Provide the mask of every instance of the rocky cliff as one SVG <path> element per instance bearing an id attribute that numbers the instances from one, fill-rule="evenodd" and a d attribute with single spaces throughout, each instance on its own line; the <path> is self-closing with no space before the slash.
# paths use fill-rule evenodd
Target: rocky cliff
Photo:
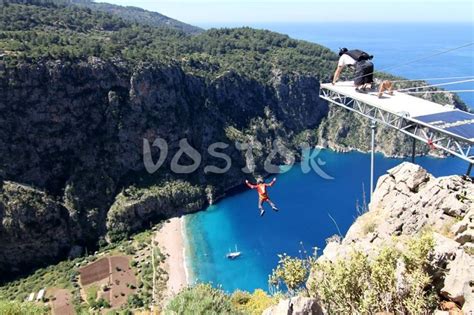
<path id="1" fill-rule="evenodd" d="M 233 71 L 228 71 L 210 80 L 185 71 L 180 64 L 144 63 L 135 67 L 123 61 L 109 62 L 91 56 L 87 62 L 48 61 L 33 63 L 23 63 L 13 68 L 0 64 L 0 126 L 0 161 L 2 176 L 13 183 L 30 186 L 39 193 L 48 195 L 67 211 L 59 228 L 64 231 L 64 240 L 48 240 L 57 251 L 31 244 L 31 255 L 16 255 L 22 241 L 18 237 L 16 226 L 3 223 L 0 229 L 3 240 L 10 239 L 9 246 L 0 245 L 3 254 L 0 272 L 21 264 L 35 266 L 39 261 L 48 262 L 54 257 L 62 257 L 72 245 L 93 246 L 100 239 L 114 240 L 146 227 L 152 222 L 173 215 L 182 208 L 192 212 L 223 195 L 225 191 L 240 184 L 246 175 L 240 171 L 245 165 L 245 153 L 234 146 L 235 141 L 254 144 L 256 174 L 264 174 L 262 167 L 275 139 L 283 147 L 297 149 L 301 141 L 337 149 L 366 148 L 366 122 L 334 108 L 330 109 L 326 103 L 319 99 L 319 79 L 313 76 L 273 70 L 267 83 L 250 79 Z M 179 141 L 184 138 L 202 155 L 201 166 L 191 175 L 172 174 L 169 163 L 179 149 Z M 167 140 L 169 152 L 161 168 L 154 174 L 146 173 L 143 161 L 143 143 L 145 138 L 151 145 L 156 138 Z M 232 159 L 232 165 L 224 176 L 203 172 L 206 165 L 224 166 L 221 160 L 210 155 L 206 149 L 214 142 L 224 142 L 230 146 L 224 150 Z M 380 149 L 389 154 L 401 154 L 403 138 L 379 128 Z M 172 190 L 176 182 L 181 183 L 190 190 L 183 193 L 191 205 L 185 205 L 172 196 L 182 196 Z M 21 221 L 14 210 L 6 206 L 5 210 L 12 221 Z M 43 204 L 28 205 L 40 212 L 45 210 Z M 284 157 L 276 156 L 274 163 L 285 163 Z M 156 160 L 160 151 L 152 147 L 152 153 Z M 166 201 L 158 200 L 165 190 Z M 29 229 L 22 230 L 30 238 Z M 161 193 L 152 197 L 153 191 Z"/>
<path id="2" fill-rule="evenodd" d="M 188 210 L 197 210 L 209 199 L 213 199 L 228 189 L 241 183 L 245 175 L 239 170 L 245 166 L 245 155 L 234 146 L 234 141 L 261 143 L 255 149 L 257 173 L 262 173 L 263 160 L 272 147 L 272 140 L 277 140 L 288 148 L 295 148 L 292 141 L 306 130 L 316 128 L 328 110 L 327 105 L 318 98 L 318 78 L 275 71 L 269 84 L 260 83 L 230 71 L 210 81 L 185 72 L 177 65 L 143 64 L 134 68 L 125 63 L 110 63 L 91 57 L 87 62 L 72 63 L 59 61 L 20 65 L 14 68 L 4 67 L 0 82 L 0 163 L 4 179 L 12 181 L 10 185 L 26 184 L 37 194 L 48 196 L 61 211 L 61 220 L 44 222 L 34 215 L 34 209 L 42 214 L 50 204 L 25 200 L 22 205 L 31 209 L 31 227 L 42 224 L 41 228 L 61 228 L 60 238 L 47 239 L 52 247 L 64 249 L 73 244 L 94 244 L 98 238 L 107 234 L 124 236 L 148 224 L 150 220 L 171 216 L 188 200 L 191 204 Z M 33 259 L 27 255 L 16 255 L 22 238 L 31 238 L 36 235 L 25 226 L 22 234 L 16 229 L 24 214 L 22 208 L 3 206 L 3 216 L 16 223 L 10 225 L 6 220 L 0 221 L 2 262 L 0 270 L 4 272 L 16 264 L 34 263 L 60 253 L 31 243 Z M 173 174 L 170 170 L 170 161 L 179 149 L 179 141 L 184 138 L 202 155 L 201 167 L 190 175 Z M 151 145 L 158 136 L 168 143 L 169 153 L 162 167 L 152 175 L 146 172 L 143 161 L 143 143 L 145 138 Z M 207 148 L 214 142 L 224 142 L 230 146 L 223 151 L 232 158 L 232 166 L 224 176 L 204 172 L 205 165 L 221 165 L 223 161 L 209 155 Z M 169 197 L 166 202 L 155 196 L 158 203 L 147 211 L 151 186 Z M 168 189 L 172 191 L 176 181 L 183 183 L 183 193 L 163 193 Z M 159 152 L 152 147 L 154 160 L 158 160 Z M 141 191 L 137 208 L 137 196 L 130 191 Z M 274 162 L 283 162 L 278 156 Z M 189 162 L 183 157 L 182 164 Z M 188 193 L 189 198 L 180 198 Z"/>
<path id="3" fill-rule="evenodd" d="M 434 250 L 430 257 L 431 271 L 431 281 L 437 292 L 445 301 L 443 305 L 452 303 L 452 309 L 461 308 L 466 313 L 474 310 L 474 251 L 474 184 L 471 179 L 455 176 L 435 178 L 419 166 L 409 163 L 402 163 L 380 178 L 367 212 L 358 218 L 341 241 L 334 238 L 329 241 L 320 259 L 333 261 L 348 255 L 355 249 L 360 250 L 370 256 L 376 254 L 383 246 L 392 245 L 400 247 L 403 241 L 423 231 L 432 231 L 435 243 Z"/>
<path id="4" fill-rule="evenodd" d="M 72 243 L 72 236 L 68 210 L 62 204 L 43 192 L 27 186 L 5 181 L 0 188 L 0 237 L 1 241 L 0 250 L 0 270 L 10 270 L 18 273 L 22 268 L 34 265 L 45 265 L 48 261 L 52 261 L 67 253 Z"/>

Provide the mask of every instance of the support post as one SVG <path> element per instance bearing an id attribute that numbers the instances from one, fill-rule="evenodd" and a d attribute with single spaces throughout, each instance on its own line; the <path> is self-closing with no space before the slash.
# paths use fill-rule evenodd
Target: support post
<path id="1" fill-rule="evenodd" d="M 374 163 L 375 143 L 375 138 L 376 122 L 377 121 L 373 120 L 371 122 L 370 128 L 371 126 L 371 160 L 370 179 L 370 195 L 372 198 L 372 196 L 374 189 Z"/>
<path id="2" fill-rule="evenodd" d="M 473 165 L 474 164 L 470 163 L 468 169 L 466 173 L 466 177 L 467 175 L 469 178 Z"/>
<path id="3" fill-rule="evenodd" d="M 415 163 L 416 146 L 416 139 L 414 138 L 411 139 L 413 140 L 412 147 L 412 155 L 411 162 L 414 163 Z"/>

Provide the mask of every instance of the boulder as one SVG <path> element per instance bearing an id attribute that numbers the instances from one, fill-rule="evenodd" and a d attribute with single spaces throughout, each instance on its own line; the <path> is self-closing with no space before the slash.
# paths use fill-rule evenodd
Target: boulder
<path id="1" fill-rule="evenodd" d="M 451 231 L 455 236 L 455 240 L 461 244 L 464 245 L 468 243 L 474 243 L 474 206 L 469 211 L 460 222 L 457 223 L 452 226 Z"/>
<path id="2" fill-rule="evenodd" d="M 430 261 L 434 264 L 443 268 L 442 265 L 446 264 L 455 258 L 456 253 L 460 248 L 459 243 L 449 238 L 438 233 L 433 233 L 433 237 L 435 245 L 434 246 L 433 252 L 431 255 Z"/>
<path id="3" fill-rule="evenodd" d="M 332 261 L 336 260 L 340 253 L 340 251 L 341 247 L 340 242 L 332 241 L 330 242 L 328 242 L 325 248 L 324 248 L 322 257 L 327 260 Z"/>
<path id="4" fill-rule="evenodd" d="M 464 232 L 470 228 L 474 228 L 474 208 L 472 208 L 465 216 L 462 220 L 452 226 L 451 231 L 454 235 L 460 234 Z"/>
<path id="5" fill-rule="evenodd" d="M 432 283 L 436 288 L 441 289 L 444 285 L 444 280 L 446 273 L 446 268 L 449 263 L 455 258 L 457 251 L 461 249 L 460 244 L 457 242 L 449 238 L 438 233 L 433 233 L 434 244 L 434 248 L 429 260 L 430 260 L 431 270 Z"/>
<path id="6" fill-rule="evenodd" d="M 463 311 L 466 311 L 466 308 L 472 308 L 474 301 L 473 287 L 474 283 L 474 258 L 466 253 L 463 249 L 458 249 L 455 253 L 454 259 L 447 264 L 447 270 L 444 281 L 444 286 L 441 290 L 441 294 L 448 299 L 457 303 L 463 306 Z"/>
<path id="7" fill-rule="evenodd" d="M 461 244 L 463 245 L 467 243 L 473 243 L 474 241 L 474 229 L 469 229 L 471 230 L 466 230 L 466 231 L 457 235 L 456 234 L 455 240 Z"/>
<path id="8" fill-rule="evenodd" d="M 441 208 L 447 215 L 454 216 L 461 216 L 466 213 L 468 209 L 467 208 L 464 203 L 459 200 L 456 194 L 450 194 L 444 196 L 441 206 Z"/>
<path id="9" fill-rule="evenodd" d="M 420 166 L 412 163 L 405 162 L 388 171 L 388 172 L 394 179 L 396 183 L 401 184 L 403 183 L 409 190 L 409 191 L 416 192 L 421 184 L 426 182 L 430 179 L 431 175 L 427 173 L 427 171 Z"/>

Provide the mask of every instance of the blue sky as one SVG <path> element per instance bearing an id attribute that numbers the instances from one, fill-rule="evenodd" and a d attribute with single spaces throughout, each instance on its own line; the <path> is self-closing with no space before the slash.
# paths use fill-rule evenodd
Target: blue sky
<path id="1" fill-rule="evenodd" d="M 101 0 L 97 2 L 107 2 L 122 5 L 136 6 L 149 10 L 158 12 L 182 21 L 194 24 L 218 24 L 246 23 L 251 24 L 275 22 L 338 22 L 342 21 L 351 22 L 415 22 L 453 21 L 466 22 L 474 22 L 474 1 L 470 0 L 387 0 L 297 0 L 293 1 L 287 0 L 186 0 Z"/>

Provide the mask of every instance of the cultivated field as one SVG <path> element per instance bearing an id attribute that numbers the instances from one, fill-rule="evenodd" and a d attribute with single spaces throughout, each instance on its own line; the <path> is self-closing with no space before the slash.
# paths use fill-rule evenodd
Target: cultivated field
<path id="1" fill-rule="evenodd" d="M 86 299 L 94 301 L 101 298 L 109 303 L 111 309 L 115 309 L 127 303 L 128 296 L 136 292 L 137 288 L 137 281 L 134 273 L 130 265 L 130 259 L 126 256 L 112 256 L 108 257 L 104 257 L 80 269 L 80 283 L 84 292 L 92 292 L 98 296 L 88 297 Z M 87 289 L 100 286 L 100 290 L 96 291 Z"/>
<path id="2" fill-rule="evenodd" d="M 51 302 L 50 302 L 53 315 L 74 315 L 75 312 L 72 301 L 72 296 L 69 290 L 65 289 L 51 289 L 48 293 L 49 296 L 51 296 Z"/>

